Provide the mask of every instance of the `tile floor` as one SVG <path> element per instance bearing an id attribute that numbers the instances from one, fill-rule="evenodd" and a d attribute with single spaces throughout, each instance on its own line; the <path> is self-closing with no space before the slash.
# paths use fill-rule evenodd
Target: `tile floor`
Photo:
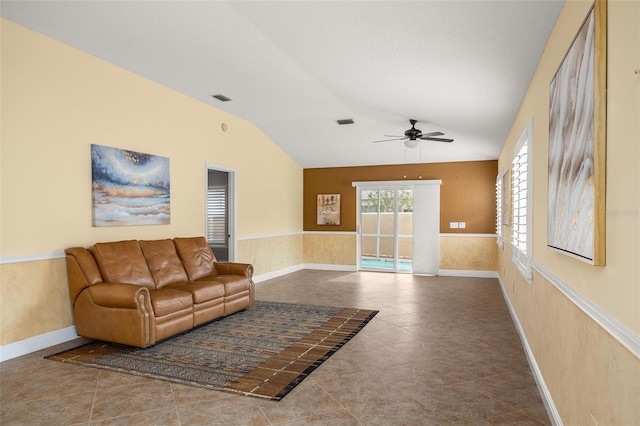
<path id="1" fill-rule="evenodd" d="M 76 341 L 0 363 L 0 425 L 233 425 L 430 425 L 453 424 L 493 425 L 537 425 L 550 423 L 496 279 L 437 277 L 419 277 L 403 274 L 303 270 L 257 284 L 256 298 L 266 300 L 376 309 L 381 311 L 359 334 L 315 371 L 280 402 L 265 401 L 118 373 L 70 365 L 43 359 L 44 355 L 77 345 Z"/>

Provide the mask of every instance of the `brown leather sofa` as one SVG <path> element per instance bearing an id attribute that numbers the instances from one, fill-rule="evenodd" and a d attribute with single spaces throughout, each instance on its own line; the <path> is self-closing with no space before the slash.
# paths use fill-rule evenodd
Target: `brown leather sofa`
<path id="1" fill-rule="evenodd" d="M 70 294 L 77 334 L 88 338 L 140 347 L 145 347 L 214 319 L 231 314 L 251 306 L 254 300 L 253 268 L 251 264 L 218 262 L 204 237 L 193 237 L 146 241 L 138 240 L 98 243 L 89 248 L 76 247 L 65 249 Z"/>

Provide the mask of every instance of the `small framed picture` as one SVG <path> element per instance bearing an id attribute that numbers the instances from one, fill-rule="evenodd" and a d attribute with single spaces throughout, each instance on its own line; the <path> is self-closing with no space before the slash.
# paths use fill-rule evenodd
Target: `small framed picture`
<path id="1" fill-rule="evenodd" d="M 340 225 L 340 208 L 341 194 L 317 194 L 317 225 Z"/>

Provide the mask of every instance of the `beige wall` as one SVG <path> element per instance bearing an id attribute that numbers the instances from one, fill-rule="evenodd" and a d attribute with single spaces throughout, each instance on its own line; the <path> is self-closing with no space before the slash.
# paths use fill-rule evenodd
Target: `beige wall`
<path id="1" fill-rule="evenodd" d="M 239 249 L 243 254 L 243 261 L 252 264 L 254 267 L 256 275 L 261 275 L 299 265 L 303 263 L 303 236 L 300 232 L 296 234 L 271 236 L 255 237 L 243 239 L 238 243 Z"/>
<path id="2" fill-rule="evenodd" d="M 356 248 L 357 238 L 355 233 L 338 233 L 317 232 L 313 233 L 304 233 L 304 264 L 328 264 L 356 266 L 357 262 L 356 255 Z"/>
<path id="3" fill-rule="evenodd" d="M 31 337 L 66 328 L 73 324 L 67 280 L 65 259 L 59 258 L 27 262 L 0 264 L 0 292 L 1 296 L 0 307 L 1 338 L 0 345 L 18 341 Z"/>
<path id="4" fill-rule="evenodd" d="M 439 268 L 444 270 L 467 271 L 497 271 L 497 256 L 498 250 L 495 236 L 487 235 L 461 235 L 440 235 L 439 246 Z M 355 267 L 357 263 L 356 251 L 357 239 L 357 233 L 306 232 L 304 236 L 304 264 L 332 264 Z"/>
<path id="5" fill-rule="evenodd" d="M 1 20 L 2 85 L 0 248 L 2 259 L 0 266 L 0 344 L 6 344 L 71 325 L 67 295 L 67 285 L 63 259 L 21 261 L 25 259 L 59 255 L 67 247 L 123 239 L 148 239 L 205 234 L 205 163 L 220 165 L 237 171 L 237 237 L 297 233 L 302 232 L 302 168 L 252 124 L 113 65 L 7 21 Z M 92 228 L 90 149 L 92 143 L 169 157 L 171 171 L 171 225 Z M 255 259 L 253 243 L 239 241 L 236 260 L 246 261 Z M 301 250 L 301 245 L 283 241 L 285 248 L 269 246 L 271 251 Z M 302 252 L 286 255 L 298 263 Z M 276 208 L 265 208 L 273 203 L 275 192 L 279 198 Z M 223 122 L 229 124 L 227 133 L 220 130 Z M 273 262 L 266 262 L 265 268 L 274 267 Z"/>
<path id="6" fill-rule="evenodd" d="M 440 237 L 440 256 L 439 265 L 440 269 L 450 270 L 481 271 L 497 271 L 497 267 L 498 247 L 496 243 L 496 237 L 489 235 L 463 235 L 449 235 Z"/>
<path id="7" fill-rule="evenodd" d="M 608 4 L 608 62 L 606 224 L 606 266 L 596 267 L 548 248 L 546 242 L 549 84 L 591 6 L 592 1 L 567 1 L 557 22 L 499 159 L 499 169 L 509 169 L 514 146 L 530 118 L 534 119 L 533 140 L 533 250 L 534 272 L 532 282 L 528 284 L 514 268 L 510 259 L 511 251 L 508 243 L 498 257 L 500 275 L 562 420 L 569 425 L 601 424 L 614 425 L 636 424 L 640 418 L 640 360 L 616 340 L 559 290 L 563 283 L 637 336 L 640 332 L 640 154 L 638 142 L 640 138 L 640 77 L 634 71 L 640 68 L 640 2 L 613 0 Z M 548 281 L 541 273 L 542 269 L 552 275 Z"/>

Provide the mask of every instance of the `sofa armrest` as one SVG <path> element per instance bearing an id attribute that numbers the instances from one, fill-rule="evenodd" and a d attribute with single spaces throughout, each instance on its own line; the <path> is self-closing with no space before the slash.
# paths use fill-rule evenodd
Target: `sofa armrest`
<path id="1" fill-rule="evenodd" d="M 150 295 L 148 288 L 132 284 L 114 283 L 99 283 L 91 286 L 86 289 L 95 304 L 107 308 L 139 309 L 141 301 L 149 305 Z"/>
<path id="2" fill-rule="evenodd" d="M 215 262 L 215 268 L 218 274 L 223 275 L 237 275 L 244 276 L 250 279 L 252 278 L 254 271 L 253 265 L 245 263 L 223 262 Z"/>
<path id="3" fill-rule="evenodd" d="M 77 335 L 87 338 L 118 343 L 138 347 L 146 347 L 156 343 L 156 323 L 151 304 L 150 293 L 147 288 L 131 284 L 113 283 L 97 283 L 84 289 L 79 295 L 74 306 L 73 312 Z"/>

